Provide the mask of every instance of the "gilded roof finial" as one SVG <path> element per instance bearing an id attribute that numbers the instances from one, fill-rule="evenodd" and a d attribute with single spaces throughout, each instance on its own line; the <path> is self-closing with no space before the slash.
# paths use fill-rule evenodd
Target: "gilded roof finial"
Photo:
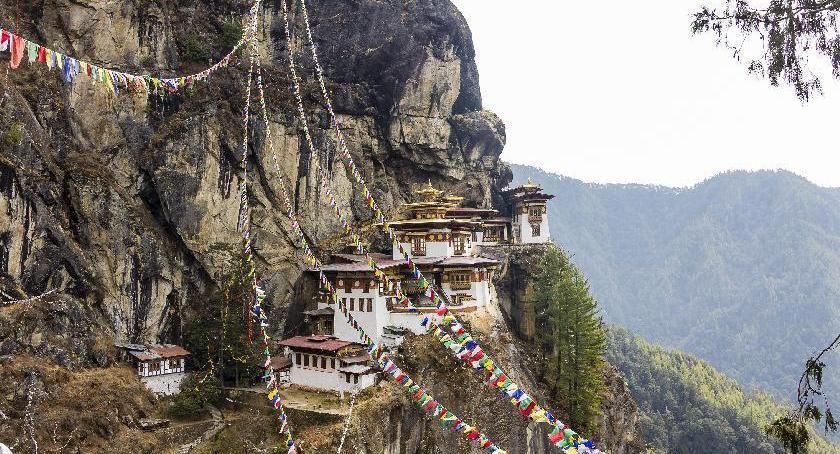
<path id="1" fill-rule="evenodd" d="M 527 183 L 522 186 L 524 188 L 539 188 L 539 185 L 533 183 L 531 177 L 529 177 Z"/>

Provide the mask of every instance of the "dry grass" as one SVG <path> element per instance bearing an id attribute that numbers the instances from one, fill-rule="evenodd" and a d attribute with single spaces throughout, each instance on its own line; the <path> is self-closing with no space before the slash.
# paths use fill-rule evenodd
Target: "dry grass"
<path id="1" fill-rule="evenodd" d="M 7 407 L 2 410 L 10 417 L 9 424 L 0 425 L 0 437 L 16 446 L 16 453 L 33 451 L 33 444 L 27 432 L 26 418 L 29 388 L 34 381 L 34 400 L 31 411 L 35 425 L 35 437 L 41 452 L 56 452 L 63 451 L 145 453 L 156 451 L 157 440 L 154 435 L 133 428 L 135 422 L 153 411 L 153 398 L 138 380 L 130 367 L 121 366 L 83 370 L 75 372 L 50 364 L 41 359 L 22 355 L 6 363 L 0 369 L 0 382 L 11 386 L 2 389 Z"/>

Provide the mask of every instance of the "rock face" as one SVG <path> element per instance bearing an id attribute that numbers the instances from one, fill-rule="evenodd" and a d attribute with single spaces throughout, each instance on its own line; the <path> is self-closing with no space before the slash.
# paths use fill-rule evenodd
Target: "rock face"
<path id="1" fill-rule="evenodd" d="M 0 355 L 14 359 L 13 393 L 0 403 L 0 411 L 20 418 L 0 431 L 1 436 L 24 433 L 24 382 L 32 363 L 44 361 L 57 370 L 110 365 L 112 341 L 180 343 L 183 323 L 201 303 L 219 291 L 219 279 L 232 268 L 242 244 L 236 228 L 239 206 L 238 189 L 246 170 L 241 165 L 243 92 L 247 64 L 240 56 L 234 65 L 185 93 L 163 96 L 124 93 L 117 97 L 81 76 L 73 86 L 62 85 L 57 74 L 39 66 L 24 66 L 0 81 L 0 238 L 0 288 L 3 301 L 56 290 L 54 299 L 39 302 L 33 314 L 20 307 L 0 308 Z M 505 140 L 504 124 L 494 113 L 483 110 L 470 32 L 464 19 L 449 0 L 309 0 L 313 31 L 349 148 L 383 209 L 393 217 L 397 206 L 409 198 L 414 185 L 428 181 L 465 198 L 465 206 L 499 206 L 501 189 L 511 180 L 510 170 L 499 159 Z M 85 60 L 133 72 L 191 73 L 223 55 L 237 39 L 235 22 L 248 11 L 249 0 L 186 1 L 182 0 L 48 0 L 21 4 L 19 30 L 28 37 Z M 341 247 L 339 224 L 325 207 L 312 163 L 320 158 L 328 169 L 340 207 L 359 224 L 369 223 L 369 215 L 340 162 L 304 44 L 298 5 L 292 6 L 293 43 L 305 80 L 303 92 L 317 150 L 307 149 L 291 92 L 279 2 L 266 1 L 259 35 L 275 150 L 306 233 L 321 250 Z M 273 301 L 273 330 L 296 324 L 295 309 L 307 304 L 292 297 L 312 291 L 282 207 L 277 175 L 263 141 L 265 125 L 253 120 L 248 144 L 251 205 L 254 209 L 255 249 L 258 269 Z M 359 424 L 354 435 L 359 452 L 440 452 L 452 440 L 404 403 L 389 402 L 388 427 Z M 423 374 L 457 411 L 479 416 L 485 427 L 495 424 L 483 407 L 507 405 L 490 390 L 471 401 L 447 384 L 451 363 Z M 510 408 L 503 407 L 504 421 L 492 430 L 499 441 L 524 453 L 552 452 L 540 428 L 525 425 Z M 142 418 L 150 403 L 138 397 L 136 403 L 107 417 Z M 119 436 L 119 422 L 107 423 L 102 436 L 84 434 L 97 442 Z M 155 440 L 144 434 L 142 444 L 127 442 L 135 452 L 155 452 Z M 515 339 L 504 329 L 488 336 L 488 342 L 506 345 Z M 79 390 L 98 377 L 95 369 L 79 383 Z M 526 381 L 527 364 L 510 365 Z M 0 0 L 4 12 L 18 6 L 11 0 Z M 474 380 L 463 369 L 456 380 Z M 43 392 L 60 394 L 58 384 Z M 124 394 L 137 396 L 136 389 L 128 387 Z M 610 422 L 626 415 L 608 414 Z M 461 453 L 471 448 L 455 443 Z"/>
<path id="2" fill-rule="evenodd" d="M 1 85 L 5 92 L 0 161 L 0 268 L 18 294 L 35 294 L 54 288 L 97 309 L 122 341 L 179 341 L 181 321 L 195 303 L 217 290 L 216 281 L 240 250 L 236 222 L 239 206 L 237 189 L 244 172 L 240 165 L 244 63 L 240 63 L 183 96 L 112 95 L 82 77 L 72 86 L 61 86 L 57 75 L 37 66 L 14 71 Z M 349 147 L 386 211 L 407 198 L 413 184 L 429 181 L 466 196 L 469 204 L 489 206 L 511 175 L 499 159 L 504 142 L 504 126 L 497 116 L 482 109 L 471 37 L 464 19 L 449 1 L 326 1 L 310 1 L 313 30 Z M 201 2 L 135 0 L 116 3 L 93 0 L 53 0 L 23 7 L 23 34 L 84 59 L 128 70 L 179 67 L 180 74 L 207 65 L 187 59 L 216 58 L 228 50 L 218 38 L 229 22 L 246 14 L 249 1 Z M 307 232 L 316 244 L 331 243 L 340 227 L 324 207 L 317 182 L 311 172 L 313 155 L 306 147 L 291 98 L 279 3 L 266 1 L 261 39 L 275 149 Z M 257 264 L 276 302 L 288 305 L 303 267 L 291 239 L 269 154 L 262 146 L 262 125 L 255 122 L 249 144 L 252 205 L 255 209 Z M 311 75 L 311 57 L 304 49 L 299 11 L 293 6 L 294 45 L 306 79 L 304 94 L 319 156 L 328 165 L 340 206 L 362 222 L 368 215 L 336 157 L 335 145 Z"/>

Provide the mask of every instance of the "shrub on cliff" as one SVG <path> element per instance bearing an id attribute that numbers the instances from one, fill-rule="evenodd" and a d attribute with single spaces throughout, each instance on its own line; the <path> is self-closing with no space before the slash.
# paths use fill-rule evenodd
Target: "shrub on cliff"
<path id="1" fill-rule="evenodd" d="M 173 418 L 180 419 L 189 419 L 196 418 L 204 414 L 204 410 L 207 405 L 217 405 L 223 400 L 223 391 L 216 377 L 208 376 L 198 381 L 194 376 L 190 376 L 183 381 L 180 388 L 180 393 L 174 397 L 172 402 L 166 411 L 167 415 Z"/>

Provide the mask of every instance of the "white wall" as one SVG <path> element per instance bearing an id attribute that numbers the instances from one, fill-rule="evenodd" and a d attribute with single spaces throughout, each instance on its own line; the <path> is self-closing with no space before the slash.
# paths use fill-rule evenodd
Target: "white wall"
<path id="1" fill-rule="evenodd" d="M 146 362 L 138 363 L 137 367 L 138 375 L 143 376 L 154 376 L 175 373 L 181 373 L 185 372 L 185 358 L 175 359 L 175 367 L 171 367 L 170 360 L 168 359 L 162 359 Z M 158 363 L 160 367 L 157 371 L 152 371 L 150 368 L 151 363 Z"/>
<path id="2" fill-rule="evenodd" d="M 142 377 L 140 379 L 145 385 L 150 390 L 156 394 L 161 395 L 170 395 L 179 394 L 181 382 L 186 378 L 186 373 L 181 372 L 179 373 L 171 373 L 167 374 Z"/>
<path id="3" fill-rule="evenodd" d="M 292 351 L 292 356 L 293 364 L 290 373 L 290 379 L 292 384 L 335 392 L 349 392 L 355 389 L 363 389 L 374 384 L 375 380 L 375 373 L 359 376 L 359 383 L 355 384 L 351 376 L 350 384 L 346 380 L 346 374 L 339 372 L 340 362 L 338 358 L 327 356 L 309 354 L 309 366 L 307 367 L 297 363 L 297 352 Z M 326 369 L 320 367 L 321 363 L 321 358 L 326 358 L 327 364 Z M 318 367 L 313 367 L 313 357 L 316 358 Z M 335 368 L 331 367 L 331 360 L 335 360 Z"/>
<path id="4" fill-rule="evenodd" d="M 354 310 L 350 312 L 368 335 L 377 339 L 382 335 L 384 327 L 388 324 L 388 312 L 385 297 L 379 295 L 378 285 L 365 294 L 361 288 L 355 288 L 350 292 L 346 292 L 344 288 L 339 288 L 337 294 L 340 301 L 346 298 L 348 302 L 347 307 L 349 311 L 349 299 L 353 297 L 355 301 Z M 334 318 L 334 335 L 340 339 L 355 342 L 360 341 L 358 333 L 350 324 L 346 317 L 336 304 Z M 368 298 L 373 298 L 373 312 L 366 312 Z M 360 311 L 358 302 L 361 297 L 365 300 L 365 311 Z"/>
<path id="5" fill-rule="evenodd" d="M 457 307 L 469 307 L 471 306 L 482 307 L 490 303 L 490 282 L 488 280 L 477 282 L 471 281 L 470 290 L 453 290 L 450 282 L 444 282 L 441 284 L 441 288 L 445 294 L 449 297 L 450 301 L 454 301 L 454 295 L 468 292 L 475 300 L 467 302 L 462 306 L 454 306 Z M 485 275 L 489 279 L 490 271 L 485 269 Z M 471 273 L 471 280 L 472 278 L 472 271 Z"/>
<path id="6" fill-rule="evenodd" d="M 426 253 L 422 257 L 451 257 L 455 255 L 454 243 L 450 243 L 450 240 L 436 241 L 430 241 L 426 240 Z M 473 241 L 469 234 L 465 239 L 465 251 L 464 256 L 468 256 L 472 254 Z M 392 249 L 394 260 L 404 260 L 404 256 L 401 255 L 398 248 L 395 244 Z M 415 255 L 411 243 L 402 242 L 401 244 L 405 250 L 409 252 L 413 258 Z M 427 233 L 432 233 L 451 234 L 451 229 L 432 229 Z M 397 236 L 403 233 L 398 231 Z"/>
<path id="7" fill-rule="evenodd" d="M 540 225 L 540 236 L 532 236 L 532 228 L 530 223 L 528 214 L 518 214 L 515 221 L 518 225 L 520 234 L 519 242 L 522 244 L 542 244 L 550 242 L 550 236 L 548 218 L 548 213 L 542 215 L 542 219 Z"/>

